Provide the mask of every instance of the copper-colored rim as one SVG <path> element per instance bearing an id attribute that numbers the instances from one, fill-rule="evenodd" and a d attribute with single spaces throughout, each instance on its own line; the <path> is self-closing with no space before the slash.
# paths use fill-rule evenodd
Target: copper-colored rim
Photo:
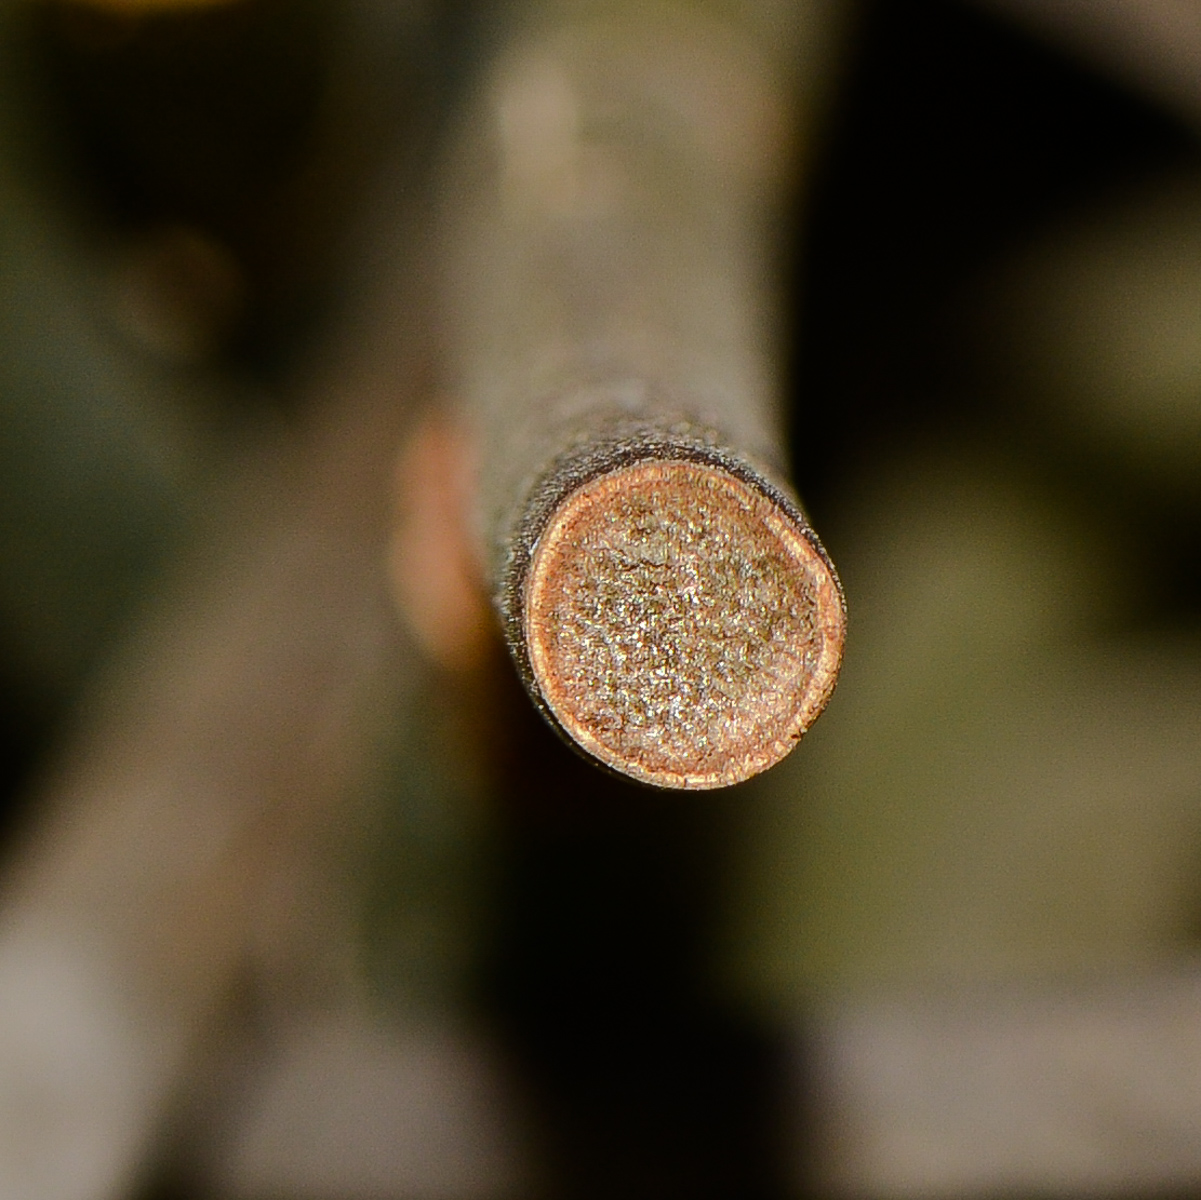
<path id="1" fill-rule="evenodd" d="M 597 761 L 645 783 L 668 788 L 706 789 L 742 782 L 784 758 L 824 708 L 836 682 L 845 632 L 845 610 L 837 578 L 806 529 L 773 497 L 715 464 L 657 459 L 614 470 L 579 487 L 554 511 L 533 552 L 525 585 L 523 623 L 531 670 L 546 705 L 565 733 Z"/>

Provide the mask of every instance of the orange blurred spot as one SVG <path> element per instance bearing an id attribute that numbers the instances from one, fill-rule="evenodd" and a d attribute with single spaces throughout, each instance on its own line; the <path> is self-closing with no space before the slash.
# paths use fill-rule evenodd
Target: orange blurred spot
<path id="1" fill-rule="evenodd" d="M 467 515 L 470 490 L 470 453 L 466 437 L 445 420 L 430 417 L 418 428 L 403 448 L 398 465 L 398 516 L 389 551 L 389 570 L 393 593 L 402 614 L 424 651 L 439 664 L 451 670 L 468 670 L 481 665 L 492 638 L 493 618 L 469 531 Z"/>

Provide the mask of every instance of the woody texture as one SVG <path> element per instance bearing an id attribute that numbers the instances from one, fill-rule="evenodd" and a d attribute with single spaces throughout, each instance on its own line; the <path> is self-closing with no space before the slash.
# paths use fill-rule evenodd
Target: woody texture
<path id="1" fill-rule="evenodd" d="M 776 370 L 776 256 L 795 147 L 788 81 L 764 46 L 764 31 L 672 7 L 607 5 L 556 17 L 555 9 L 517 34 L 463 119 L 446 187 L 446 312 L 452 352 L 450 392 L 460 398 L 474 466 L 472 526 L 510 650 L 531 697 L 554 727 L 597 764 L 652 786 L 695 789 L 737 784 L 783 759 L 821 712 L 837 679 L 845 631 L 845 607 L 837 576 L 787 482 Z"/>

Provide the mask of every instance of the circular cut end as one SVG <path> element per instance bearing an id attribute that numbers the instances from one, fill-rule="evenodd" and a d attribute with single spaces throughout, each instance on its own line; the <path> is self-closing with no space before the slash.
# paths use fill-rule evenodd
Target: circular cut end
<path id="1" fill-rule="evenodd" d="M 573 492 L 553 514 L 533 553 L 527 577 L 523 618 L 532 671 L 545 702 L 566 733 L 598 761 L 639 781 L 670 788 L 712 788 L 740 782 L 783 759 L 822 710 L 834 686 L 842 653 L 846 615 L 838 582 L 821 552 L 786 511 L 764 493 L 719 467 L 691 461 L 647 461 L 598 477 Z"/>

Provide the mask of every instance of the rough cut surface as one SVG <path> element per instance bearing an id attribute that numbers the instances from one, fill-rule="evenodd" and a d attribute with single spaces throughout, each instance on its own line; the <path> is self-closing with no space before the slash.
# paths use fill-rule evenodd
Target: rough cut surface
<path id="1" fill-rule="evenodd" d="M 833 686 L 841 653 L 844 615 L 840 592 L 826 561 L 787 515 L 765 495 L 718 467 L 691 461 L 650 461 L 605 474 L 572 493 L 555 513 L 535 548 L 526 587 L 525 630 L 532 668 L 547 705 L 566 731 L 583 749 L 616 770 L 657 786 L 705 788 L 740 782 L 784 757 L 821 710 Z"/>

